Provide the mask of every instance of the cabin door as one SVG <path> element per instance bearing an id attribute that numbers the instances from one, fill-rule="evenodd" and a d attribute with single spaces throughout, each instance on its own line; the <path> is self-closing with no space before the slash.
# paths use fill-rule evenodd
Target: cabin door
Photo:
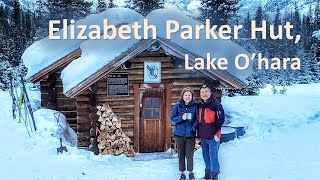
<path id="1" fill-rule="evenodd" d="M 165 104 L 164 100 L 165 90 L 161 88 L 155 89 L 144 89 L 144 92 L 142 94 L 142 106 L 140 110 L 140 144 L 139 142 L 140 148 L 140 152 L 164 152 L 164 146 L 166 138 L 165 133 L 165 113 L 164 115 Z"/>

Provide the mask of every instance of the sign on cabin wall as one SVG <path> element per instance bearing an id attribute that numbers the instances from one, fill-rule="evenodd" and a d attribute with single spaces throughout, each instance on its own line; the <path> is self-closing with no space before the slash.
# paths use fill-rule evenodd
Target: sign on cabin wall
<path id="1" fill-rule="evenodd" d="M 159 62 L 144 62 L 144 82 L 147 83 L 160 83 L 161 81 L 161 63 Z"/>
<path id="2" fill-rule="evenodd" d="M 129 96 L 129 82 L 128 73 L 109 73 L 107 77 L 107 96 Z"/>

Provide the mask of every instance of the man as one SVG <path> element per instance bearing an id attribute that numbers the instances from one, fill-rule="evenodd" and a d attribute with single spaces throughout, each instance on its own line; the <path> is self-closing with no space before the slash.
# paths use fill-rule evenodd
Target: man
<path id="1" fill-rule="evenodd" d="M 214 97 L 211 90 L 211 87 L 207 85 L 203 85 L 200 90 L 200 95 L 201 99 L 199 102 L 199 114 L 198 118 L 199 128 L 199 135 L 201 139 L 202 152 L 205 165 L 205 179 L 218 180 L 218 175 L 220 172 L 218 157 L 218 152 L 220 143 L 221 133 L 221 127 L 223 124 L 225 119 L 223 107 Z"/>

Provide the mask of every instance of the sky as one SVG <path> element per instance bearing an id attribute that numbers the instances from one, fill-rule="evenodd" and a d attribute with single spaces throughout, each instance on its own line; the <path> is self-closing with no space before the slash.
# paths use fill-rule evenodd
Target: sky
<path id="1" fill-rule="evenodd" d="M 261 90 L 259 96 L 247 96 L 223 97 L 222 104 L 226 113 L 227 121 L 234 125 L 238 124 L 245 125 L 246 132 L 244 136 L 220 145 L 219 157 L 221 166 L 220 180 L 281 180 L 285 179 L 298 180 L 315 180 L 320 178 L 318 171 L 320 167 L 320 144 L 319 140 L 320 134 L 320 84 L 310 84 L 308 85 L 296 85 L 287 87 L 287 94 L 272 94 L 270 86 Z M 137 154 L 132 159 L 122 155 L 118 156 L 102 155 L 97 156 L 90 152 L 67 146 L 68 151 L 57 155 L 56 149 L 60 146 L 57 138 L 51 135 L 57 131 L 57 125 L 53 115 L 54 111 L 47 109 L 38 109 L 34 114 L 38 130 L 31 133 L 30 139 L 24 125 L 12 119 L 11 98 L 8 92 L 0 90 L 0 135 L 2 139 L 0 151 L 1 168 L 0 179 L 30 179 L 61 180 L 104 179 L 112 180 L 123 179 L 179 179 L 177 154 L 173 154 L 170 149 L 166 152 L 159 154 Z M 203 177 L 204 166 L 200 149 L 195 152 L 194 161 L 194 171 L 197 178 Z M 31 101 L 39 100 L 40 96 L 39 91 L 28 91 Z"/>

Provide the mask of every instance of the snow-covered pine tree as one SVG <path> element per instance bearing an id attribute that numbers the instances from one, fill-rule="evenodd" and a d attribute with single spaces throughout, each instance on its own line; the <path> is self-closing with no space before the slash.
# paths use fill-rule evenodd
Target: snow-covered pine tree
<path id="1" fill-rule="evenodd" d="M 9 19 L 6 11 L 3 6 L 0 6 L 0 89 L 5 90 L 8 88 L 8 84 L 10 79 L 8 70 L 10 66 L 9 59 L 10 61 L 10 50 L 13 49 L 14 45 L 12 38 L 9 35 L 9 24 L 8 19 Z"/>
<path id="2" fill-rule="evenodd" d="M 70 17 L 67 16 L 67 18 L 77 20 L 84 18 L 90 14 L 91 14 L 91 10 L 92 2 L 87 0 L 70 0 L 71 2 L 71 7 L 72 13 L 70 13 Z"/>
<path id="3" fill-rule="evenodd" d="M 108 7 L 109 8 L 113 8 L 118 7 L 114 4 L 113 0 L 109 0 Z"/>
<path id="4" fill-rule="evenodd" d="M 320 82 L 320 48 L 318 44 L 316 43 L 314 43 L 311 48 L 310 60 L 309 62 L 310 70 L 310 74 L 313 82 Z"/>
<path id="5" fill-rule="evenodd" d="M 126 7 L 134 10 L 145 16 L 153 10 L 158 9 L 162 9 L 164 6 L 164 0 L 143 0 L 145 1 L 139 0 L 129 0 L 127 1 L 126 2 Z"/>
<path id="6" fill-rule="evenodd" d="M 106 10 L 107 8 L 107 2 L 106 4 L 105 0 L 98 0 L 98 5 L 96 11 L 98 13 L 100 13 Z"/>
<path id="7" fill-rule="evenodd" d="M 10 65 L 8 61 L 0 61 L 0 88 L 1 90 L 5 90 L 8 89 L 8 85 L 10 81 L 10 77 L 9 76 L 8 70 L 10 67 Z M 3 56 L 4 56 L 4 54 L 0 54 L 0 58 L 1 60 Z M 0 41 L 2 41 L 1 39 Z"/>
<path id="8" fill-rule="evenodd" d="M 262 20 L 266 20 L 265 16 L 263 12 L 263 10 L 261 6 L 260 5 L 257 9 L 255 14 L 254 19 L 256 22 L 256 27 L 262 27 Z M 254 41 L 256 42 L 254 43 L 256 48 L 257 52 L 259 52 L 263 53 L 263 50 L 267 49 L 266 48 L 264 45 L 265 41 L 260 38 L 261 36 L 258 35 L 256 39 Z M 251 38 L 251 33 L 250 36 Z"/>
<path id="9" fill-rule="evenodd" d="M 302 36 L 303 48 L 307 51 L 309 51 L 311 49 L 312 41 L 312 33 L 315 31 L 313 22 L 312 9 L 310 4 L 308 14 L 307 14 L 303 16 L 302 27 L 303 31 L 302 32 Z"/>
<path id="10" fill-rule="evenodd" d="M 187 3 L 186 5 L 185 1 L 181 0 L 167 0 L 165 1 L 166 5 L 167 5 L 171 7 L 173 7 L 179 9 L 181 11 L 187 11 Z"/>
<path id="11" fill-rule="evenodd" d="M 49 0 L 51 1 L 47 1 L 46 5 L 45 3 L 46 8 L 48 11 L 48 19 L 51 20 L 61 20 L 65 18 L 66 18 L 66 12 L 65 14 L 67 4 L 64 3 L 64 0 Z M 63 26 L 61 25 L 57 27 L 61 28 Z"/>
<path id="12" fill-rule="evenodd" d="M 284 45 L 284 41 L 279 39 L 276 40 L 268 39 L 268 52 L 274 57 L 283 57 L 283 51 L 279 51 L 279 49 L 283 49 L 282 48 Z M 276 37 L 279 33 L 278 28 L 278 26 L 282 24 L 280 9 L 279 8 L 276 10 L 276 14 L 272 24 L 274 25 L 274 35 L 276 35 Z M 282 47 L 280 47 L 281 45 Z"/>
<path id="13" fill-rule="evenodd" d="M 320 0 L 317 0 L 317 3 L 315 8 L 314 29 L 317 31 L 313 32 L 313 42 L 311 46 L 310 63 L 309 61 L 310 69 L 310 74 L 314 82 L 319 82 L 320 80 L 320 32 L 319 34 L 320 30 Z"/>
<path id="14" fill-rule="evenodd" d="M 314 28 L 317 29 L 315 30 L 320 29 L 320 0 L 317 0 L 316 6 L 315 6 L 314 21 Z"/>
<path id="15" fill-rule="evenodd" d="M 250 13 L 248 10 L 246 17 L 244 21 L 244 28 L 242 32 L 243 32 L 243 37 L 247 39 L 251 39 L 251 18 Z"/>
<path id="16" fill-rule="evenodd" d="M 92 4 L 93 3 L 86 0 L 49 0 L 46 5 L 49 12 L 49 19 L 54 20 L 71 19 L 78 20 L 85 17 L 91 13 L 91 8 Z"/>
<path id="17" fill-rule="evenodd" d="M 297 35 L 301 33 L 301 17 L 296 1 L 294 4 L 295 7 L 293 20 L 295 21 L 292 22 L 294 26 L 293 33 L 295 35 Z M 298 43 L 297 45 L 299 45 Z"/>
<path id="18" fill-rule="evenodd" d="M 6 11 L 4 7 L 5 6 L 0 5 L 0 33 L 5 34 L 3 35 L 8 35 L 9 33 L 9 27 L 8 16 Z"/>
<path id="19" fill-rule="evenodd" d="M 309 65 L 310 59 L 310 53 L 305 53 L 304 51 L 306 50 L 301 50 L 297 53 L 301 60 L 301 67 L 299 71 L 298 72 L 298 76 L 296 78 L 295 82 L 298 84 L 310 84 L 308 83 L 312 82 L 312 77 L 310 75 L 310 63 Z"/>
<path id="20" fill-rule="evenodd" d="M 15 67 L 20 65 L 21 60 L 21 56 L 22 52 L 25 48 L 25 36 L 22 30 L 22 26 L 21 13 L 20 4 L 18 0 L 14 0 L 16 1 L 13 1 L 13 7 L 10 25 L 10 35 L 13 40 L 14 44 L 14 46 L 10 50 L 10 54 L 9 61 L 11 65 Z"/>
<path id="21" fill-rule="evenodd" d="M 35 6 L 36 8 L 33 15 L 33 20 L 35 28 L 35 33 L 33 39 L 33 41 L 35 41 L 39 40 L 48 36 L 48 30 L 49 13 L 46 9 L 46 8 L 48 4 L 45 3 L 41 0 L 37 0 Z"/>
<path id="22" fill-rule="evenodd" d="M 220 26 L 226 24 L 227 24 L 230 19 L 230 18 L 235 16 L 240 7 L 239 2 L 241 0 L 201 0 L 201 7 L 199 8 L 200 14 L 199 20 L 204 23 L 206 19 L 210 19 L 211 21 L 211 25 L 215 24 L 216 25 Z"/>
<path id="23" fill-rule="evenodd" d="M 30 11 L 28 11 L 24 13 L 25 15 L 25 23 L 24 27 L 25 31 L 24 29 L 25 33 L 27 42 L 29 42 L 34 35 L 35 33 L 35 29 L 34 22 L 32 20 L 32 12 Z"/>

